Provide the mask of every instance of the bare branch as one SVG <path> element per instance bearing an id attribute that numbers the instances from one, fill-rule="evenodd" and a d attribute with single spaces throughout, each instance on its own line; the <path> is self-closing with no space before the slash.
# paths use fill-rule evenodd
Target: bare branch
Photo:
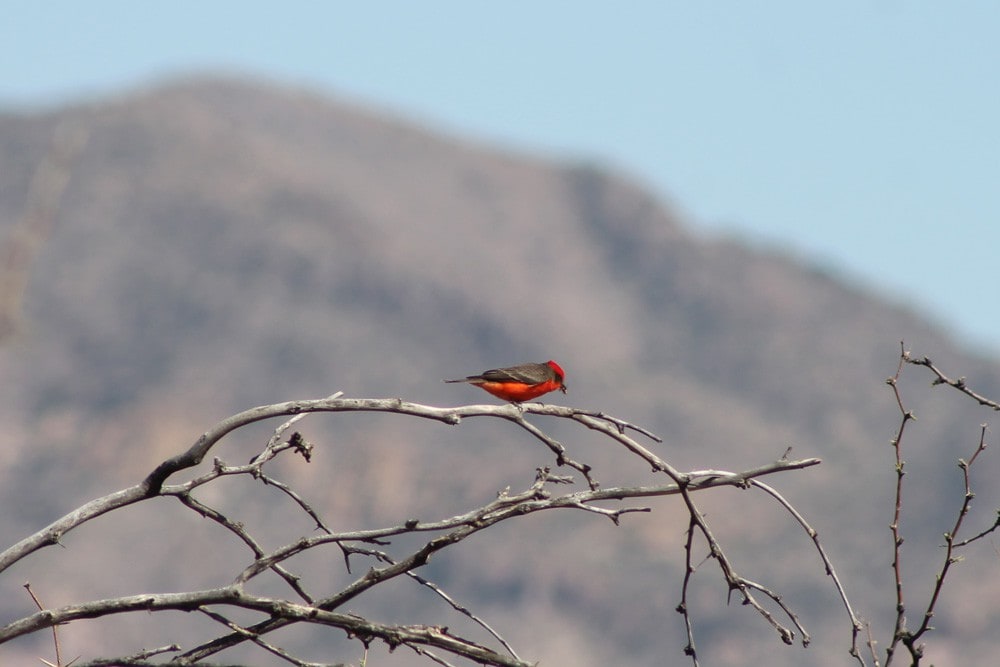
<path id="1" fill-rule="evenodd" d="M 693 543 L 696 525 L 695 519 L 691 517 L 686 533 L 685 552 L 685 574 L 682 585 L 681 601 L 675 610 L 683 616 L 687 637 L 687 643 L 684 649 L 685 654 L 691 657 L 694 667 L 699 667 L 693 629 L 688 601 L 690 586 L 695 569 L 693 562 Z"/>
<path id="2" fill-rule="evenodd" d="M 305 661 L 297 658 L 281 648 L 267 642 L 258 635 L 234 622 L 224 616 L 205 607 L 201 607 L 198 611 L 237 633 L 242 635 L 255 644 L 267 651 L 298 667 L 329 667 L 323 664 Z M 342 663 L 333 667 L 345 667 Z"/>
<path id="3" fill-rule="evenodd" d="M 781 460 L 741 472 L 713 470 L 681 472 L 628 434 L 635 433 L 659 441 L 651 432 L 609 415 L 554 405 L 486 405 L 440 408 L 390 399 L 343 399 L 339 393 L 326 399 L 283 403 L 251 409 L 221 421 L 183 453 L 161 463 L 139 484 L 90 502 L 0 554 L 0 570 L 44 546 L 58 542 L 58 537 L 99 515 L 153 497 L 172 496 L 193 511 L 219 525 L 249 549 L 253 559 L 227 586 L 203 591 L 124 597 L 43 611 L 0 628 L 0 642 L 64 622 L 135 611 L 197 610 L 226 626 L 231 632 L 179 653 L 172 661 L 189 665 L 247 640 L 295 665 L 313 665 L 264 639 L 268 633 L 297 622 L 335 626 L 365 643 L 377 639 L 392 647 L 402 644 L 440 664 L 450 664 L 434 650 L 492 665 L 526 665 L 500 633 L 415 571 L 427 563 L 432 555 L 500 522 L 547 510 L 566 509 L 598 514 L 618 523 L 625 514 L 651 511 L 649 507 L 603 506 L 610 501 L 681 495 L 692 519 L 687 556 L 690 568 L 693 529 L 706 540 L 731 589 L 740 591 L 744 603 L 755 608 L 788 644 L 794 636 L 753 595 L 762 592 L 776 604 L 808 643 L 808 633 L 777 593 L 738 574 L 693 500 L 693 494 L 721 486 L 745 488 L 761 476 L 818 465 L 819 459 Z M 455 425 L 467 417 L 495 417 L 517 424 L 554 453 L 556 465 L 571 467 L 588 481 L 586 490 L 553 495 L 548 485 L 572 483 L 573 477 L 552 474 L 547 468 L 539 470 L 533 485 L 520 493 L 503 492 L 480 508 L 431 522 L 410 519 L 399 525 L 333 533 L 307 501 L 292 488 L 264 473 L 263 466 L 285 451 L 299 452 L 308 462 L 311 447 L 298 432 L 281 441 L 289 429 L 308 412 L 395 412 Z M 192 496 L 193 491 L 220 478 L 246 474 L 283 491 L 324 533 L 304 536 L 267 552 L 242 523 Z M 387 626 L 336 611 L 349 601 L 403 574 L 429 589 L 479 625 L 508 652 L 506 656 L 466 638 L 454 636 L 445 629 L 422 626 Z M 532 414 L 571 419 L 614 440 L 670 480 L 666 484 L 601 489 L 589 465 L 572 460 L 565 447 L 527 419 Z M 374 558 L 379 563 L 339 591 L 316 594 L 303 588 L 300 578 L 286 569 L 285 562 L 299 553 L 334 544 L 348 557 L 353 554 Z M 276 430 L 263 450 L 245 466 L 229 466 L 217 458 L 207 472 L 169 485 L 169 477 L 201 463 L 216 443 L 238 428 L 261 420 L 289 416 Z M 279 575 L 303 603 L 254 597 L 243 586 L 269 569 Z M 430 533 L 428 540 L 403 558 L 392 558 L 383 551 L 363 545 L 380 545 L 397 536 Z M 247 626 L 232 622 L 217 608 L 227 606 L 262 612 L 266 618 Z M 685 612 L 690 654 L 697 664 L 690 615 Z M 682 605 L 686 608 L 691 569 L 686 577 Z M 133 665 L 147 658 L 135 656 Z M 777 495 L 787 509 L 795 510 Z"/>
<path id="4" fill-rule="evenodd" d="M 978 539 L 994 530 L 1000 523 L 1000 516 L 994 526 L 967 540 L 958 541 L 957 536 L 970 509 L 973 496 L 970 474 L 972 466 L 986 447 L 987 424 L 981 424 L 979 442 L 968 461 L 960 459 L 959 466 L 963 473 L 965 492 L 962 502 L 951 530 L 945 533 L 945 555 L 941 566 L 935 577 L 932 593 L 924 612 L 920 626 L 914 631 L 908 630 L 906 621 L 900 553 L 903 540 L 899 525 L 902 506 L 902 490 L 905 464 L 902 455 L 903 434 L 907 423 L 915 418 L 912 413 L 906 410 L 898 386 L 898 381 L 905 364 L 926 367 L 935 374 L 933 385 L 946 384 L 974 399 L 980 404 L 995 410 L 1000 409 L 1000 404 L 973 391 L 966 386 L 965 379 L 952 380 L 944 375 L 927 357 L 915 361 L 902 342 L 900 358 L 896 374 L 886 382 L 892 387 L 902 416 L 896 436 L 892 442 L 895 452 L 897 477 L 894 515 L 891 527 L 894 552 L 893 566 L 896 586 L 896 620 L 891 642 L 886 650 L 886 667 L 891 664 L 900 643 L 909 651 L 913 666 L 919 665 L 924 653 L 924 646 L 919 641 L 931 628 L 930 623 L 941 595 L 946 578 L 951 568 L 958 560 L 953 553 L 955 549 Z M 869 637 L 869 645 L 874 653 L 874 643 Z"/>
<path id="5" fill-rule="evenodd" d="M 985 442 L 986 426 L 983 424 L 978 445 L 968 462 L 961 461 L 960 466 L 963 473 L 965 492 L 962 504 L 958 511 L 955 522 L 951 530 L 945 534 L 945 554 L 941 568 L 935 579 L 935 584 L 931 598 L 925 611 L 922 623 L 917 630 L 903 640 L 914 655 L 916 650 L 915 642 L 919 641 L 920 637 L 930 629 L 930 622 L 941 593 L 946 577 L 952 565 L 957 562 L 954 556 L 955 538 L 961 529 L 964 520 L 969 511 L 974 494 L 971 487 L 970 474 L 970 469 L 981 452 L 985 450 Z"/>
<path id="6" fill-rule="evenodd" d="M 749 480 L 750 484 L 765 491 L 781 504 L 796 520 L 811 538 L 823 562 L 827 575 L 831 577 L 847 613 L 853 630 L 851 646 L 849 651 L 851 656 L 856 658 L 861 665 L 865 664 L 858 647 L 858 638 L 864 627 L 855 614 L 847 595 L 830 559 L 820 541 L 818 532 L 810 525 L 797 509 L 772 487 L 758 480 Z M 804 643 L 809 641 L 805 631 L 800 628 L 803 633 Z"/>
<path id="7" fill-rule="evenodd" d="M 264 557 L 264 552 L 255 539 L 249 535 L 241 523 L 232 521 L 221 513 L 196 500 L 186 492 L 182 492 L 176 495 L 181 502 L 201 515 L 221 525 L 231 532 L 251 550 L 256 558 Z M 278 563 L 274 563 L 269 568 L 281 577 L 297 595 L 307 603 L 312 603 L 313 599 L 300 585 L 298 576 L 292 574 Z"/>
<path id="8" fill-rule="evenodd" d="M 943 374 L 926 356 L 920 359 L 914 359 L 907 354 L 904 354 L 904 359 L 906 363 L 925 367 L 932 371 L 937 377 L 932 384 L 935 385 L 946 384 L 958 390 L 964 394 L 977 401 L 980 405 L 991 408 L 996 411 L 1000 411 L 1000 403 L 984 396 L 974 391 L 966 385 L 966 377 L 961 377 L 957 379 L 952 379 Z"/>
<path id="9" fill-rule="evenodd" d="M 893 559 L 892 564 L 896 595 L 896 617 L 893 638 L 887 649 L 886 666 L 891 663 L 898 642 L 904 636 L 906 623 L 902 567 L 901 562 L 901 548 L 903 541 L 900 529 L 900 521 L 902 510 L 902 501 L 904 470 L 905 463 L 902 457 L 902 443 L 906 425 L 916 417 L 905 409 L 899 390 L 899 378 L 905 365 L 910 357 L 909 352 L 901 341 L 901 352 L 896 374 L 887 380 L 892 389 L 901 414 L 901 420 L 896 434 L 891 443 L 895 453 L 895 469 L 896 473 L 895 500 L 893 518 L 890 528 L 893 540 Z"/>

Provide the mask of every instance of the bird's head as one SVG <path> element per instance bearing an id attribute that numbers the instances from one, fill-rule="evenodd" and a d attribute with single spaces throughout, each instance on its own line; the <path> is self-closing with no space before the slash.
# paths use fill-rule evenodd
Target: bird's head
<path id="1" fill-rule="evenodd" d="M 565 374 L 562 368 L 553 360 L 550 360 L 545 363 L 552 370 L 555 375 L 555 378 L 559 386 L 560 391 L 565 394 L 567 392 L 567 388 L 564 382 Z"/>

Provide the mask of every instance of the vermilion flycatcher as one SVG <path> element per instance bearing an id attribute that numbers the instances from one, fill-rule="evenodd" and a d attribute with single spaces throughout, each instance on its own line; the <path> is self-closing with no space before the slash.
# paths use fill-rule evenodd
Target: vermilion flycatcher
<path id="1" fill-rule="evenodd" d="M 516 403 L 533 399 L 544 394 L 558 389 L 565 393 L 567 389 L 564 383 L 565 371 L 554 361 L 550 360 L 544 363 L 531 363 L 505 368 L 487 370 L 478 375 L 470 376 L 463 379 L 445 380 L 450 383 L 470 383 L 501 399 Z"/>

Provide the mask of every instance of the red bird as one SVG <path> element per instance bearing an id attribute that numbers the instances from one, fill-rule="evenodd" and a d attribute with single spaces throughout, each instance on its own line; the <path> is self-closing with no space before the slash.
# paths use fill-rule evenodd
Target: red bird
<path id="1" fill-rule="evenodd" d="M 470 376 L 463 379 L 445 380 L 450 383 L 470 383 L 501 399 L 516 403 L 533 399 L 544 394 L 558 389 L 565 393 L 567 389 L 564 383 L 565 373 L 555 361 L 550 360 L 544 363 L 531 363 L 505 368 L 487 370 L 478 375 Z"/>

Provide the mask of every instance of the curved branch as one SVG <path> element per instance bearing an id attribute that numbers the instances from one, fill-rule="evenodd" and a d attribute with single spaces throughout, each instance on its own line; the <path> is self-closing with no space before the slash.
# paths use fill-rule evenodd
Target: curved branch
<path id="1" fill-rule="evenodd" d="M 416 645 L 428 646 L 490 665 L 525 665 L 499 635 L 481 623 L 511 653 L 508 657 L 441 629 L 418 626 L 385 626 L 335 611 L 381 583 L 405 574 L 434 589 L 432 584 L 413 574 L 437 552 L 497 523 L 548 509 L 573 509 L 596 513 L 618 523 L 623 514 L 651 511 L 644 507 L 604 507 L 595 503 L 647 497 L 681 495 L 688 509 L 692 526 L 704 537 L 730 588 L 741 592 L 745 603 L 755 608 L 789 644 L 794 636 L 754 598 L 754 591 L 762 592 L 777 603 L 807 641 L 809 635 L 776 593 L 738 574 L 693 499 L 693 493 L 725 485 L 745 488 L 759 476 L 817 465 L 820 459 L 782 460 L 741 472 L 712 470 L 685 472 L 679 470 L 631 436 L 638 434 L 659 442 L 657 435 L 623 420 L 603 413 L 537 403 L 518 405 L 475 405 L 441 408 L 392 399 L 344 399 L 339 393 L 324 399 L 287 402 L 253 408 L 218 422 L 185 451 L 160 463 L 138 484 L 87 503 L 0 554 L 0 572 L 39 548 L 57 543 L 62 535 L 99 515 L 152 497 L 171 496 L 230 532 L 253 553 L 253 561 L 234 577 L 230 586 L 207 591 L 119 598 L 37 613 L 0 629 L 0 641 L 56 624 L 84 618 L 132 611 L 169 609 L 202 610 L 211 605 L 225 605 L 260 611 L 268 616 L 249 627 L 231 627 L 232 631 L 174 657 L 177 664 L 190 664 L 248 640 L 270 650 L 275 649 L 260 637 L 289 624 L 305 622 L 337 626 L 361 640 L 380 639 L 392 646 L 402 643 L 425 655 L 431 654 Z M 309 412 L 392 412 L 454 425 L 470 417 L 495 417 L 514 423 L 554 452 L 556 464 L 574 469 L 587 480 L 588 489 L 554 496 L 545 485 L 574 481 L 542 469 L 531 487 L 517 494 L 502 493 L 491 502 L 467 513 L 432 522 L 407 521 L 399 526 L 336 533 L 328 530 L 312 507 L 290 487 L 263 474 L 262 466 L 280 453 L 292 449 L 308 459 L 312 446 L 294 432 L 285 443 L 278 439 L 296 421 Z M 280 489 L 311 517 L 325 534 L 303 537 L 267 553 L 241 523 L 190 496 L 192 491 L 221 477 L 246 474 Z M 527 419 L 525 415 L 543 415 L 574 420 L 605 435 L 670 479 L 661 485 L 601 489 L 589 465 L 573 460 L 563 445 Z M 299 553 L 328 544 L 336 544 L 346 556 L 364 553 L 380 562 L 339 591 L 320 595 L 306 591 L 284 564 Z M 288 416 L 264 448 L 248 465 L 229 467 L 218 458 L 210 471 L 175 484 L 166 483 L 172 475 L 200 464 L 219 441 L 241 427 L 267 419 Z M 244 585 L 269 569 L 282 578 L 305 603 L 255 597 L 245 592 Z M 397 560 L 358 544 L 379 545 L 391 538 L 420 532 L 437 533 L 405 557 Z M 694 643 L 689 618 L 686 614 L 692 658 Z M 689 565 L 692 533 L 687 548 Z"/>
<path id="2" fill-rule="evenodd" d="M 405 644 L 419 644 L 439 648 L 485 664 L 507 667 L 532 667 L 529 663 L 497 653 L 487 648 L 449 633 L 446 628 L 417 625 L 391 625 L 372 622 L 353 614 L 339 613 L 283 600 L 249 595 L 236 585 L 222 588 L 176 594 L 151 594 L 96 601 L 83 604 L 42 611 L 0 629 L 0 642 L 33 632 L 39 629 L 72 621 L 134 611 L 154 612 L 171 610 L 190 611 L 213 605 L 222 605 L 262 612 L 274 619 L 289 622 L 302 622 L 338 627 L 350 635 L 369 640 L 380 639 L 392 648 Z"/>
<path id="3" fill-rule="evenodd" d="M 523 413 L 570 417 L 577 411 L 571 408 L 531 403 L 520 405 L 472 405 L 450 408 L 442 408 L 412 403 L 393 398 L 373 399 L 349 399 L 331 397 L 326 399 L 292 401 L 252 408 L 222 420 L 204 434 L 186 451 L 159 464 L 138 484 L 88 502 L 34 534 L 24 539 L 0 553 L 0 573 L 36 550 L 57 544 L 62 536 L 80 525 L 110 511 L 159 495 L 166 480 L 175 473 L 200 464 L 213 446 L 231 432 L 253 423 L 278 417 L 320 412 L 384 412 L 401 414 L 439 421 L 453 426 L 466 417 L 498 417 L 516 423 L 538 437 L 537 429 L 523 419 Z M 590 468 L 561 457 L 559 463 L 566 463 L 583 472 Z"/>

